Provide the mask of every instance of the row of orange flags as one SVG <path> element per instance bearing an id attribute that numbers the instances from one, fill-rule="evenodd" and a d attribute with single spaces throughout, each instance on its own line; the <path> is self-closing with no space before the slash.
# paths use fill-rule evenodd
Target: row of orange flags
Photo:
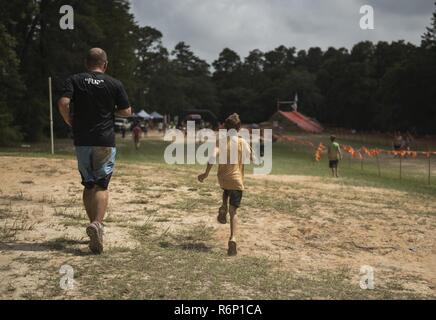
<path id="1" fill-rule="evenodd" d="M 374 157 L 378 157 L 381 153 L 394 156 L 404 158 L 406 157 L 415 158 L 422 155 L 428 158 L 432 155 L 436 155 L 436 151 L 421 151 L 399 150 L 400 151 L 377 149 L 379 148 L 371 149 L 364 146 L 359 149 L 356 149 L 348 145 L 343 145 L 342 150 L 349 154 L 354 158 L 362 160 L 366 156 L 371 158 Z M 314 143 L 310 141 L 289 136 L 281 135 L 275 136 L 276 140 L 289 142 L 312 147 L 315 147 Z M 324 152 L 326 148 L 324 144 L 320 143 L 317 148 L 315 152 L 315 160 L 320 161 Z"/>

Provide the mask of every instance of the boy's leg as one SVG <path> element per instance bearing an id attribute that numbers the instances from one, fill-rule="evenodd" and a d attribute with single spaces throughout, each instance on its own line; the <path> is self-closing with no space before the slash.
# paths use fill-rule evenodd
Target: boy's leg
<path id="1" fill-rule="evenodd" d="M 230 211 L 229 209 L 230 215 L 230 238 L 228 244 L 228 256 L 236 256 L 237 254 L 237 240 L 238 224 L 239 220 L 237 214 L 237 208 L 231 205 L 230 206 Z"/>
<path id="2" fill-rule="evenodd" d="M 230 207 L 229 211 L 230 215 L 230 237 L 228 245 L 228 256 L 237 256 L 237 243 L 238 229 L 239 221 L 237 211 L 240 206 L 242 198 L 243 192 L 241 191 L 229 191 L 230 203 Z"/>
<path id="3" fill-rule="evenodd" d="M 227 222 L 228 204 L 229 196 L 229 192 L 225 190 L 223 191 L 222 200 L 222 205 L 219 209 L 218 217 L 217 218 L 218 222 L 222 224 L 226 224 Z"/>
<path id="4" fill-rule="evenodd" d="M 233 206 L 230 206 L 230 211 L 229 209 L 230 217 L 230 241 L 232 241 L 236 242 L 237 240 L 238 222 L 237 208 Z"/>
<path id="5" fill-rule="evenodd" d="M 224 191 L 222 197 L 222 207 L 227 209 L 228 207 L 229 195 L 227 191 Z"/>
<path id="6" fill-rule="evenodd" d="M 329 159 L 329 168 L 331 171 L 333 178 L 334 176 L 335 172 L 334 174 L 334 169 L 332 165 L 332 163 Z"/>

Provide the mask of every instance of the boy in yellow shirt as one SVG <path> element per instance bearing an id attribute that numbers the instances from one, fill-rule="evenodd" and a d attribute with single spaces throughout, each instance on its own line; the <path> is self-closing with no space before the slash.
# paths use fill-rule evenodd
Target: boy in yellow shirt
<path id="1" fill-rule="evenodd" d="M 337 178 L 339 177 L 338 173 L 338 169 L 339 161 L 342 160 L 342 155 L 340 146 L 336 141 L 336 136 L 332 135 L 330 138 L 331 142 L 328 147 L 328 152 L 329 166 L 332 172 L 332 176 Z"/>
<path id="2" fill-rule="evenodd" d="M 240 207 L 244 189 L 244 165 L 246 156 L 253 158 L 251 147 L 242 137 L 236 136 L 231 136 L 227 135 L 227 159 L 226 164 L 219 160 L 218 173 L 218 179 L 220 186 L 223 190 L 223 202 L 218 214 L 217 221 L 222 224 L 227 224 L 227 214 L 229 211 L 230 217 L 230 237 L 228 245 L 228 255 L 233 256 L 237 255 L 237 236 L 238 222 L 237 209 Z M 241 122 L 238 114 L 232 114 L 225 122 L 225 128 L 228 130 L 234 130 L 238 133 L 241 128 Z M 213 162 L 209 161 L 205 173 L 198 176 L 198 181 L 203 182 L 208 176 L 213 166 Z M 237 146 L 237 157 L 236 161 L 231 161 L 232 145 Z M 214 160 L 218 158 L 219 154 L 219 150 L 217 148 Z"/>

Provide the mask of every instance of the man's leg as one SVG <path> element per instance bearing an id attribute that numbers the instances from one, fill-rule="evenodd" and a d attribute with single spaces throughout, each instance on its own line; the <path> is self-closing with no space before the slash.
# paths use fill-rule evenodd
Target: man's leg
<path id="1" fill-rule="evenodd" d="M 90 221 L 90 223 L 94 222 L 96 218 L 95 212 L 93 209 L 94 194 L 94 190 L 92 189 L 90 189 L 84 188 L 83 195 L 83 201 L 87 215 Z"/>
<path id="2" fill-rule="evenodd" d="M 95 220 L 91 222 L 98 222 L 102 224 L 105 216 L 108 204 L 109 198 L 109 191 L 98 186 L 94 186 L 96 187 L 92 190 L 94 191 L 93 198 L 93 211 L 95 214 L 94 219 Z"/>
<path id="3" fill-rule="evenodd" d="M 90 244 L 89 246 L 91 251 L 96 254 L 101 254 L 103 251 L 103 221 L 106 211 L 108 204 L 108 191 L 96 185 L 91 191 L 91 215 L 93 219 L 91 223 L 87 228 L 86 231 L 90 239 Z"/>
<path id="4" fill-rule="evenodd" d="M 84 204 L 90 223 L 95 222 L 103 223 L 103 220 L 107 209 L 109 196 L 108 191 L 96 185 L 93 189 L 84 189 L 83 194 L 83 200 Z"/>
<path id="5" fill-rule="evenodd" d="M 90 238 L 90 248 L 92 252 L 99 254 L 103 252 L 103 221 L 106 213 L 109 197 L 108 188 L 112 175 L 115 162 L 116 150 L 115 148 L 98 147 L 94 147 L 92 161 L 93 175 L 95 183 L 94 187 L 91 191 L 91 215 L 93 220 L 87 228 L 87 233 Z"/>

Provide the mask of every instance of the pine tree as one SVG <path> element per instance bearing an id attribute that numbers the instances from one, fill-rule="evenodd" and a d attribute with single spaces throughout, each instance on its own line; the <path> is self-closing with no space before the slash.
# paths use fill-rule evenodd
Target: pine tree
<path id="1" fill-rule="evenodd" d="M 428 27 L 426 32 L 422 37 L 422 47 L 427 48 L 436 48 L 436 9 L 433 15 L 431 25 L 432 26 Z M 435 5 L 436 7 L 436 3 L 435 1 Z"/>

